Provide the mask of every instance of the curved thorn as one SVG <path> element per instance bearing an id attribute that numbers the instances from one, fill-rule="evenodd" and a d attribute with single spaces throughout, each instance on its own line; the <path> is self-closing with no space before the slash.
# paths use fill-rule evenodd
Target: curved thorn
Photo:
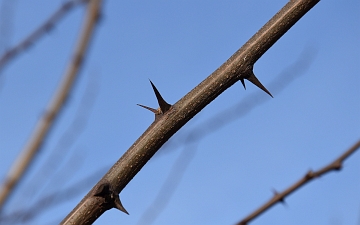
<path id="1" fill-rule="evenodd" d="M 268 94 L 273 98 L 273 97 L 269 91 L 264 87 L 256 77 L 254 73 L 252 71 L 249 77 L 245 78 L 255 85 Z"/>
<path id="2" fill-rule="evenodd" d="M 149 110 L 154 113 L 157 114 L 159 114 L 158 110 L 151 108 L 140 104 L 136 104 L 139 106 Z"/>
<path id="3" fill-rule="evenodd" d="M 245 90 L 246 90 L 246 88 L 245 84 L 244 79 L 241 78 L 240 80 Z"/>
<path id="4" fill-rule="evenodd" d="M 117 195 L 115 196 L 114 207 L 123 212 L 129 215 L 129 214 L 125 208 L 123 206 L 120 200 L 119 195 Z"/>
<path id="5" fill-rule="evenodd" d="M 152 80 L 149 80 L 155 93 L 158 103 L 163 114 L 164 113 L 166 112 L 170 109 L 171 105 L 169 104 L 164 100 L 159 92 L 155 86 L 151 81 Z"/>

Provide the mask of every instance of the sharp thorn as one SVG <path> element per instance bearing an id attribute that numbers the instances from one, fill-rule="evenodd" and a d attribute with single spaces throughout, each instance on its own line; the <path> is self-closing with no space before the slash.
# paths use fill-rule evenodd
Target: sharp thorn
<path id="1" fill-rule="evenodd" d="M 93 192 L 93 196 L 95 196 L 103 198 L 106 204 L 111 204 L 112 209 L 113 208 L 116 208 L 123 212 L 127 214 L 129 214 L 125 208 L 123 206 L 120 200 L 118 192 L 114 191 L 114 189 L 108 181 L 104 181 L 103 183 L 98 186 L 97 187 Z"/>
<path id="2" fill-rule="evenodd" d="M 171 105 L 169 104 L 164 100 L 159 92 L 155 86 L 151 81 L 152 80 L 149 80 L 151 84 L 157 99 L 159 105 L 162 113 L 164 113 L 168 111 L 170 109 Z"/>
<path id="3" fill-rule="evenodd" d="M 256 77 L 254 73 L 252 71 L 250 75 L 251 76 L 246 77 L 247 81 L 248 80 L 255 85 L 268 94 L 273 98 L 273 97 L 269 91 L 264 87 Z"/>
<path id="4" fill-rule="evenodd" d="M 245 90 L 246 90 L 246 86 L 245 85 L 244 79 L 240 79 L 241 82 Z"/>
<path id="5" fill-rule="evenodd" d="M 136 104 L 139 106 L 149 110 L 154 113 L 157 114 L 159 114 L 158 110 L 151 108 L 140 104 Z"/>
<path id="6" fill-rule="evenodd" d="M 115 207 L 116 208 L 121 211 L 129 215 L 129 214 L 125 208 L 123 206 L 120 200 L 119 195 L 117 195 L 116 194 L 115 199 L 114 203 Z"/>

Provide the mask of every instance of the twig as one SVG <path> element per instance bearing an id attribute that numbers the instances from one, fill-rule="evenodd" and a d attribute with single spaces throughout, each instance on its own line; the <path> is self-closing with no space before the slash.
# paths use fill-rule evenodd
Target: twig
<path id="1" fill-rule="evenodd" d="M 91 224 L 107 210 L 114 208 L 118 208 L 125 212 L 127 211 L 122 207 L 118 195 L 122 190 L 169 138 L 207 105 L 228 88 L 240 80 L 249 79 L 256 85 L 261 88 L 260 82 L 255 77 L 253 70 L 254 63 L 283 35 L 304 15 L 320 0 L 299 0 L 295 1 L 290 1 L 267 23 L 241 48 L 232 56 L 219 68 L 196 87 L 181 99 L 151 125 L 114 165 L 60 224 Z"/>
<path id="2" fill-rule="evenodd" d="M 81 67 L 94 28 L 97 20 L 98 20 L 101 0 L 91 0 L 89 4 L 85 20 L 84 26 L 75 49 L 73 57 L 66 71 L 57 91 L 54 95 L 48 106 L 45 114 L 38 122 L 31 137 L 19 156 L 8 173 L 7 177 L 0 190 L 0 211 L 12 191 L 17 184 L 32 161 L 32 160 L 40 148 L 49 131 L 63 106 L 72 87 L 75 79 Z"/>
<path id="3" fill-rule="evenodd" d="M 34 31 L 27 37 L 22 41 L 15 46 L 8 50 L 1 56 L 0 57 L 0 71 L 6 64 L 7 63 L 21 52 L 27 49 L 28 48 L 47 32 L 51 30 L 60 19 L 75 6 L 82 3 L 89 1 L 90 0 L 70 0 L 70 1 L 63 3 L 63 5 L 46 20 L 46 22 L 39 27 Z"/>
<path id="4" fill-rule="evenodd" d="M 303 177 L 288 188 L 280 193 L 275 192 L 273 197 L 267 202 L 252 213 L 246 217 L 241 221 L 236 224 L 238 225 L 245 225 L 258 216 L 274 205 L 279 202 L 284 202 L 285 197 L 289 196 L 292 193 L 310 181 L 332 171 L 336 171 L 340 170 L 345 159 L 346 159 L 357 150 L 360 146 L 360 140 L 352 146 L 336 159 L 332 162 L 324 167 L 316 171 L 311 170 L 306 173 L 304 177 Z"/>

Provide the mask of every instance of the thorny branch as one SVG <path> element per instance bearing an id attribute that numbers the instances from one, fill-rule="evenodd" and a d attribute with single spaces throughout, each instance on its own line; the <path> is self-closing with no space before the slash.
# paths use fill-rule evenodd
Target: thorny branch
<path id="1" fill-rule="evenodd" d="M 99 16 L 100 4 L 100 0 L 91 0 L 89 4 L 84 26 L 75 49 L 73 57 L 66 71 L 57 91 L 50 102 L 44 115 L 38 122 L 30 139 L 13 165 L 8 174 L 5 181 L 2 185 L 0 191 L 0 213 L 2 207 L 26 170 L 41 147 L 42 143 L 60 112 L 64 104 L 71 89 L 84 60 L 85 54 L 93 32 L 94 28 Z"/>
<path id="2" fill-rule="evenodd" d="M 20 53 L 28 48 L 33 44 L 41 37 L 46 33 L 50 31 L 61 18 L 68 12 L 77 5 L 81 4 L 86 2 L 90 0 L 70 0 L 70 1 L 63 3 L 63 5 L 54 13 L 50 16 L 48 20 L 34 31 L 27 37 L 22 41 L 15 46 L 8 50 L 1 56 L 0 57 L 0 70 L 12 59 Z"/>
<path id="3" fill-rule="evenodd" d="M 186 170 L 197 150 L 197 146 L 199 142 L 210 134 L 215 132 L 231 122 L 245 116 L 255 108 L 271 99 L 259 92 L 255 92 L 248 95 L 237 103 L 208 119 L 190 130 L 177 135 L 176 139 L 169 140 L 159 151 L 157 155 L 162 152 L 168 152 L 184 145 L 178 158 L 171 169 L 164 183 L 155 198 L 155 199 L 141 217 L 137 224 L 152 224 L 161 213 L 170 200 L 174 192 L 181 180 Z M 0 224 L 5 223 L 15 223 L 15 221 L 27 222 L 35 218 L 46 210 L 50 209 L 65 201 L 69 200 L 81 191 L 88 189 L 92 183 L 87 180 L 95 181 L 101 178 L 99 171 L 96 171 L 91 177 L 91 179 L 85 179 L 64 190 L 60 190 L 49 195 L 42 196 L 33 204 L 25 209 L 17 209 L 9 214 L 0 216 Z M 268 84 L 269 87 L 275 95 L 279 94 L 295 80 L 304 74 L 308 70 L 317 54 L 317 49 L 308 45 L 303 51 L 295 62 L 286 68 Z M 78 110 L 77 116 L 69 129 L 69 134 L 80 129 L 74 124 L 83 123 L 84 117 L 83 113 L 88 112 L 95 93 L 97 81 L 90 81 L 83 96 L 82 105 Z M 31 187 L 37 184 L 44 184 L 43 176 L 48 177 L 46 174 L 53 169 L 48 166 L 54 166 L 55 159 L 60 160 L 56 151 L 61 147 L 54 149 L 54 154 L 39 171 L 47 172 L 41 175 L 35 175 L 35 182 L 32 178 L 31 185 L 26 185 L 27 191 L 23 193 L 26 196 L 35 196 L 31 190 L 38 190 L 39 187 Z M 66 144 L 61 144 L 62 154 L 68 149 L 70 143 L 66 142 Z M 65 140 L 72 139 L 66 132 L 61 140 Z M 107 170 L 101 169 L 103 175 Z M 69 174 L 62 171 L 60 174 Z M 52 182 L 49 187 L 54 186 Z M 56 181 L 60 180 L 57 177 Z"/>
<path id="4" fill-rule="evenodd" d="M 253 72 L 254 63 L 283 35 L 304 15 L 320 0 L 299 0 L 295 1 L 290 1 L 242 47 L 212 74 L 170 108 L 167 112 L 161 112 L 163 113 L 125 153 L 93 188 L 60 224 L 91 224 L 107 210 L 114 208 L 122 209 L 114 196 L 123 190 L 123 189 L 167 140 L 200 111 L 207 105 L 228 88 L 240 80 L 247 79 L 265 91 L 269 94 L 256 78 Z M 97 195 L 103 186 L 108 187 L 106 193 L 101 196 Z"/>
<path id="5" fill-rule="evenodd" d="M 274 196 L 267 202 L 252 213 L 246 217 L 241 221 L 236 224 L 238 225 L 245 225 L 249 223 L 249 222 L 263 213 L 272 206 L 279 202 L 284 202 L 285 198 L 298 189 L 303 186 L 307 183 L 327 173 L 332 171 L 336 171 L 340 170 L 345 159 L 346 159 L 358 149 L 360 148 L 360 140 L 351 147 L 336 159 L 332 162 L 324 167 L 316 171 L 309 170 L 303 177 L 288 188 L 282 192 L 278 193 L 279 192 L 274 192 Z"/>
<path id="6" fill-rule="evenodd" d="M 158 217 L 166 207 L 186 171 L 186 170 L 197 150 L 199 142 L 210 134 L 216 132 L 223 127 L 233 121 L 244 117 L 254 109 L 271 99 L 259 92 L 255 92 L 250 94 L 240 101 L 232 106 L 221 111 L 188 131 L 183 132 L 183 135 L 177 135 L 176 139 L 169 140 L 161 149 L 157 154 L 157 155 L 162 152 L 167 152 L 183 145 L 180 155 L 178 156 L 169 173 L 153 201 L 145 211 L 137 223 L 139 225 L 146 224 L 148 225 L 153 224 Z M 286 68 L 276 77 L 269 83 L 270 90 L 277 95 L 293 82 L 307 71 L 314 60 L 317 50 L 307 46 L 303 51 L 296 62 L 290 66 Z"/>

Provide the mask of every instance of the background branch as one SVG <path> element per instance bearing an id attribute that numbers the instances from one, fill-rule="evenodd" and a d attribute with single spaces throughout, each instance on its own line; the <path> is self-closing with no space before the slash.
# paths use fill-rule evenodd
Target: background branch
<path id="1" fill-rule="evenodd" d="M 86 15 L 83 29 L 80 34 L 77 44 L 74 51 L 72 59 L 55 94 L 50 102 L 44 115 L 38 122 L 31 137 L 19 156 L 9 171 L 5 181 L 2 185 L 0 191 L 0 210 L 26 171 L 36 154 L 39 150 L 44 140 L 63 106 L 72 87 L 76 77 L 80 69 L 88 47 L 94 27 L 99 16 L 100 5 L 100 1 L 94 0 L 89 5 Z"/>
<path id="2" fill-rule="evenodd" d="M 90 0 L 71 0 L 62 4 L 62 6 L 55 12 L 50 16 L 48 20 L 43 23 L 40 27 L 35 30 L 27 37 L 22 41 L 13 47 L 7 50 L 6 50 L 4 54 L 0 56 L 0 73 L 3 68 L 9 61 L 13 59 L 23 51 L 24 51 L 28 48 L 38 40 L 45 34 L 51 30 L 56 24 L 61 19 L 72 9 L 76 6 L 83 3 L 84 3 Z"/>

